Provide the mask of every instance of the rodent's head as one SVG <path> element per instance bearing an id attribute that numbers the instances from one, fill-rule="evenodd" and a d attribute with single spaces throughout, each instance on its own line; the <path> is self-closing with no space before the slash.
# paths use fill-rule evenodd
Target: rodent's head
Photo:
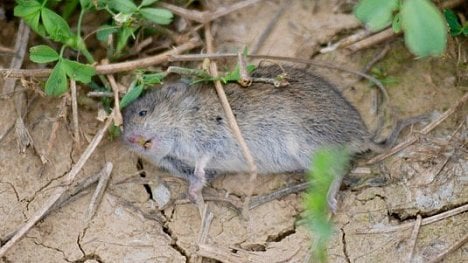
<path id="1" fill-rule="evenodd" d="M 188 86 L 185 82 L 173 82 L 148 92 L 140 98 L 126 107 L 123 112 L 124 126 L 123 141 L 129 145 L 132 150 L 156 159 L 162 158 L 170 152 L 181 133 L 186 117 L 185 105 L 194 103 L 194 97 L 186 95 Z"/>

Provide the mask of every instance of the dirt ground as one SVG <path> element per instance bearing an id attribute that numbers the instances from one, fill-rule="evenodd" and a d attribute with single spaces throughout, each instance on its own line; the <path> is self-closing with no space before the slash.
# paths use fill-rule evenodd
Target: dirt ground
<path id="1" fill-rule="evenodd" d="M 335 232 L 328 248 L 329 262 L 406 262 L 415 241 L 413 262 L 427 262 L 468 235 L 468 213 L 464 212 L 428 224 L 426 219 L 468 205 L 468 163 L 467 138 L 468 106 L 464 105 L 428 134 L 420 134 L 421 124 L 400 135 L 400 142 L 412 136 L 419 136 L 418 141 L 373 166 L 365 163 L 376 154 L 370 153 L 356 158 L 353 170 L 345 180 L 354 182 L 353 186 L 343 188 L 339 197 L 339 209 L 333 217 Z M 186 183 L 171 177 L 126 150 L 119 140 L 111 140 L 106 136 L 81 171 L 79 178 L 86 178 L 99 172 L 107 161 L 113 164 L 111 180 L 95 216 L 87 223 L 86 214 L 95 186 L 90 187 L 47 215 L 1 258 L 1 262 L 196 262 L 201 221 L 197 207 L 193 204 L 176 201 L 160 211 L 157 189 L 169 189 L 173 199 L 184 199 Z M 270 1 L 263 2 L 216 20 L 213 26 L 217 51 L 228 52 L 242 50 L 245 46 L 252 47 L 277 11 L 284 8 L 271 33 L 256 53 L 307 58 L 359 71 L 388 45 L 388 54 L 375 65 L 382 73 L 390 99 L 386 105 L 392 109 L 394 119 L 431 112 L 434 120 L 457 103 L 468 90 L 468 43 L 466 38 L 449 39 L 447 53 L 439 58 L 416 59 L 407 50 L 401 37 L 352 54 L 344 50 L 318 54 L 321 48 L 361 29 L 361 25 L 350 12 L 348 1 Z M 96 118 L 96 108 L 79 106 L 81 144 L 74 143 L 71 127 L 71 107 L 67 105 L 67 118 L 57 118 L 62 98 L 43 97 L 30 88 L 27 93 L 28 106 L 24 121 L 34 142 L 34 147 L 28 147 L 23 154 L 19 152 L 14 128 L 16 117 L 14 97 L 0 97 L 0 240 L 4 240 L 41 208 L 79 158 L 102 124 Z M 313 238 L 300 220 L 303 211 L 300 192 L 268 202 L 251 210 L 249 220 L 244 220 L 239 213 L 225 202 L 208 202 L 214 218 L 209 229 L 205 250 L 214 249 L 221 255 L 227 254 L 236 259 L 229 262 L 307 262 Z M 376 126 L 374 110 L 376 89 L 352 74 L 320 68 L 310 67 L 337 85 L 362 114 L 369 127 Z M 222 196 L 237 200 L 244 195 L 249 175 L 231 175 L 218 178 L 205 189 L 205 196 Z M 258 177 L 254 195 L 266 194 L 304 180 L 301 175 L 273 175 Z M 19 21 L 9 18 L 0 14 L 0 46 L 13 47 Z M 468 247 L 466 243 L 445 257 L 444 262 L 468 262 Z M 0 67 L 8 68 L 11 55 L 0 53 Z M 423 221 L 416 238 L 411 235 L 419 214 Z M 31 37 L 29 46 L 43 42 L 37 37 Z M 50 136 L 55 127 L 55 136 L 49 152 Z M 79 95 L 85 97 L 87 89 L 79 86 Z M 218 5 L 236 1 L 212 1 Z M 48 160 L 45 166 L 38 156 L 44 156 Z M 202 262 L 218 262 L 212 258 Z M 137 171 L 145 169 L 144 177 Z M 19 89 L 25 81 L 16 83 Z M 26 61 L 25 67 L 33 65 Z"/>

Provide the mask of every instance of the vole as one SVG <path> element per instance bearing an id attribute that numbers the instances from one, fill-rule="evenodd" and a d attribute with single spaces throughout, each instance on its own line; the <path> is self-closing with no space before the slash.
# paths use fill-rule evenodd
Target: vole
<path id="1" fill-rule="evenodd" d="M 278 87 L 264 83 L 255 83 L 246 88 L 234 83 L 225 85 L 225 91 L 244 138 L 255 160 L 259 174 L 266 174 L 296 172 L 304 172 L 311 168 L 311 157 L 318 148 L 330 146 L 343 146 L 352 154 L 360 153 L 371 149 L 381 149 L 364 123 L 359 113 L 340 93 L 334 86 L 323 78 L 306 70 L 287 66 L 270 65 L 260 67 L 253 72 L 252 77 L 275 78 L 282 73 L 287 73 L 289 85 L 285 87 Z M 231 132 L 215 90 L 212 84 L 200 84 L 192 85 L 183 81 L 176 81 L 150 91 L 124 109 L 124 126 L 123 141 L 134 151 L 157 166 L 164 168 L 174 175 L 185 178 L 189 181 L 189 198 L 193 201 L 199 200 L 202 188 L 208 180 L 220 174 L 242 172 L 249 172 L 240 148 Z M 329 192 L 329 204 L 333 210 L 337 207 L 335 196 L 342 179 L 338 178 Z"/>

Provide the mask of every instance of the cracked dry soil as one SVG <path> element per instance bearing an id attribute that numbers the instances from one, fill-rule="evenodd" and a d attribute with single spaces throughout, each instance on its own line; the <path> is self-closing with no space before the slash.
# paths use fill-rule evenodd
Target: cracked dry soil
<path id="1" fill-rule="evenodd" d="M 4 262 L 181 262 L 193 261 L 201 218 L 195 205 L 174 203 L 160 212 L 152 198 L 151 189 L 163 181 L 169 188 L 174 199 L 184 198 L 187 183 L 173 178 L 130 153 L 118 142 L 105 138 L 79 175 L 83 178 L 97 173 L 108 160 L 114 164 L 111 181 L 96 215 L 87 226 L 83 223 L 93 189 L 88 189 L 61 208 L 51 213 L 36 226 L 0 260 Z M 361 233 L 370 228 L 414 222 L 417 214 L 426 217 L 468 204 L 467 178 L 468 156 L 466 147 L 468 110 L 466 104 L 435 130 L 408 148 L 376 165 L 368 166 L 370 173 L 347 175 L 350 181 L 363 180 L 359 187 L 344 188 L 340 195 L 340 207 L 333 220 L 337 228 L 328 248 L 329 262 L 405 262 L 410 249 L 409 240 L 412 228 L 387 233 L 371 234 Z M 260 262 L 305 262 L 313 239 L 300 222 L 302 208 L 300 194 L 292 194 L 252 209 L 249 222 L 244 221 L 235 209 L 222 202 L 209 202 L 215 216 L 208 235 L 208 244 L 240 254 L 245 250 L 252 252 Z M 18 153 L 14 131 L 10 131 L 0 142 L 0 237 L 6 237 L 40 208 L 64 175 L 78 159 L 86 144 L 80 148 L 73 147 L 70 119 L 60 121 L 56 141 L 45 166 L 30 147 L 23 153 Z M 467 40 L 449 41 L 447 54 L 440 58 L 414 60 L 399 38 L 391 43 L 390 53 L 376 65 L 397 81 L 387 86 L 394 115 L 402 118 L 433 111 L 442 112 L 451 107 L 467 90 Z M 350 13 L 335 9 L 332 1 L 318 1 L 316 5 L 306 1 L 293 1 L 279 20 L 258 53 L 284 56 L 309 57 L 347 68 L 361 69 L 382 49 L 382 45 L 350 55 L 342 51 L 314 56 L 320 47 L 338 39 L 340 35 L 358 28 L 359 24 Z M 254 43 L 282 2 L 268 1 L 215 21 L 216 44 L 219 51 L 235 51 Z M 425 262 L 462 238 L 468 231 L 468 216 L 467 212 L 421 227 L 416 243 L 414 262 Z M 27 92 L 29 107 L 25 122 L 39 151 L 45 151 L 60 99 L 35 97 L 33 90 Z M 357 82 L 355 77 L 341 72 L 314 68 L 341 88 L 344 94 L 359 109 L 370 128 L 377 122 L 372 114 L 372 98 L 374 90 L 364 81 Z M 245 195 L 247 175 L 234 175 L 218 178 L 206 189 L 205 194 L 237 198 Z M 254 194 L 265 194 L 303 180 L 301 175 L 275 175 L 258 177 Z M 0 99 L 0 134 L 4 134 L 15 122 L 14 99 Z M 95 110 L 80 108 L 80 122 L 83 138 L 90 139 L 98 129 Z M 7 47 L 13 45 L 17 21 L 0 20 L 0 44 Z M 468 248 L 466 244 L 445 258 L 445 262 L 468 262 Z M 354 165 L 362 167 L 371 154 L 357 157 Z M 9 57 L 0 55 L 0 62 L 3 67 L 9 66 Z M 459 49 L 466 60 L 459 63 Z M 420 126 L 415 126 L 411 132 L 416 133 Z M 402 137 L 410 136 L 408 130 Z"/>

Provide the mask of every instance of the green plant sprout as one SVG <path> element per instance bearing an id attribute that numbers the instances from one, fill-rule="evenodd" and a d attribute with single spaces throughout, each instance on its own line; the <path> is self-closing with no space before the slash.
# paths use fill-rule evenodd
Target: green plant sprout
<path id="1" fill-rule="evenodd" d="M 308 181 L 312 183 L 305 194 L 304 201 L 305 214 L 304 221 L 306 225 L 312 233 L 314 240 L 313 254 L 314 262 L 325 262 L 327 257 L 326 251 L 327 245 L 333 233 L 333 224 L 329 221 L 330 215 L 327 199 L 328 197 L 328 191 L 334 179 L 344 175 L 346 169 L 349 161 L 349 155 L 347 150 L 341 147 L 323 148 L 317 151 L 312 157 L 312 166 L 308 175 Z"/>
<path id="2" fill-rule="evenodd" d="M 79 0 L 81 8 L 75 34 L 64 17 L 70 17 L 72 8 L 77 6 L 77 1 L 70 1 L 65 7 L 63 17 L 49 8 L 47 0 L 18 0 L 13 14 L 21 18 L 39 35 L 62 44 L 60 54 L 51 47 L 44 45 L 35 46 L 30 49 L 30 60 L 36 63 L 46 63 L 57 62 L 45 84 L 45 94 L 58 97 L 68 91 L 68 78 L 87 84 L 91 82 L 91 78 L 96 74 L 94 67 L 79 62 L 64 58 L 64 52 L 66 48 L 70 48 L 84 55 L 88 63 L 93 64 L 95 60 L 87 48 L 84 40 L 81 36 L 81 27 L 84 15 L 89 11 L 106 10 L 111 14 L 115 24 L 111 30 L 98 31 L 98 38 L 103 39 L 110 34 L 115 33 L 119 36 L 117 42 L 117 52 L 121 52 L 125 47 L 130 37 L 141 27 L 136 23 L 145 20 L 154 23 L 165 25 L 171 23 L 173 15 L 170 11 L 164 9 L 147 7 L 158 1 L 156 0 L 143 0 L 138 7 L 130 0 Z M 107 86 L 105 90 L 111 90 Z"/>
<path id="3" fill-rule="evenodd" d="M 447 22 L 438 8 L 429 0 L 360 0 L 356 6 L 354 12 L 357 18 L 363 22 L 371 31 L 378 31 L 390 25 L 395 33 L 403 31 L 406 45 L 410 51 L 418 57 L 435 56 L 439 56 L 445 51 L 447 39 Z"/>

